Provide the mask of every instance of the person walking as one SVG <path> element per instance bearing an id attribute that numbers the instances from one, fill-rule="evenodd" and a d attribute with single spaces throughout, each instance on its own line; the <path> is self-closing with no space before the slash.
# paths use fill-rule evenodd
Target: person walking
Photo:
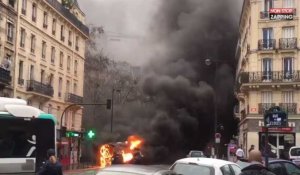
<path id="1" fill-rule="evenodd" d="M 262 156 L 261 152 L 257 150 L 251 150 L 249 154 L 249 159 L 250 165 L 242 169 L 242 173 L 241 171 L 240 175 L 276 175 L 272 172 L 267 168 L 263 165 Z"/>
<path id="2" fill-rule="evenodd" d="M 63 175 L 62 168 L 62 166 L 57 159 L 55 155 L 55 150 L 53 149 L 49 149 L 47 152 L 47 156 L 48 160 L 43 164 L 41 168 L 38 172 L 37 175 Z"/>

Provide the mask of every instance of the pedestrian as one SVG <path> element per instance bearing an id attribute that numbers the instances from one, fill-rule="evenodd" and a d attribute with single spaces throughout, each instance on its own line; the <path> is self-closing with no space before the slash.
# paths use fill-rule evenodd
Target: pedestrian
<path id="1" fill-rule="evenodd" d="M 250 165 L 242 169 L 242 171 L 240 175 L 276 175 L 273 173 L 267 168 L 263 165 L 262 156 L 261 152 L 257 150 L 252 150 L 249 154 L 249 161 Z"/>
<path id="2" fill-rule="evenodd" d="M 236 151 L 236 155 L 238 159 L 240 158 L 244 158 L 245 156 L 245 154 L 242 148 L 242 145 L 240 145 Z"/>
<path id="3" fill-rule="evenodd" d="M 62 168 L 62 166 L 57 159 L 55 155 L 55 150 L 53 149 L 49 149 L 47 152 L 47 158 L 48 160 L 43 164 L 41 168 L 38 172 L 37 174 L 40 175 L 63 175 Z"/>
<path id="4" fill-rule="evenodd" d="M 250 149 L 248 150 L 248 154 L 249 153 L 256 148 L 255 147 L 254 145 L 251 145 Z"/>

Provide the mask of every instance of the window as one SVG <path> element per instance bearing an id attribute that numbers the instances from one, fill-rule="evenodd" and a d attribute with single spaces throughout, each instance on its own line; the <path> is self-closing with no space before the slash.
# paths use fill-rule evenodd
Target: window
<path id="1" fill-rule="evenodd" d="M 270 163 L 268 167 L 271 171 L 277 175 L 285 174 L 285 172 L 283 172 L 283 168 L 281 164 L 279 163 Z"/>
<path id="2" fill-rule="evenodd" d="M 296 6 L 294 4 L 294 0 L 283 0 L 283 8 L 293 8 Z"/>
<path id="3" fill-rule="evenodd" d="M 54 75 L 51 73 L 49 77 L 49 84 L 48 82 L 49 85 L 53 86 L 53 81 Z"/>
<path id="4" fill-rule="evenodd" d="M 20 43 L 20 47 L 24 48 L 25 46 L 26 33 L 24 28 L 21 28 L 21 34 Z"/>
<path id="5" fill-rule="evenodd" d="M 57 19 L 53 18 L 52 25 L 52 34 L 55 35 L 56 31 L 56 20 Z"/>
<path id="6" fill-rule="evenodd" d="M 273 28 L 265 28 L 261 29 L 263 30 L 263 48 L 266 49 L 273 49 L 271 48 L 275 47 L 275 43 L 273 39 Z"/>
<path id="7" fill-rule="evenodd" d="M 62 82 L 63 84 L 62 80 L 63 81 L 61 77 L 59 77 L 59 83 L 58 88 L 59 86 L 58 91 L 58 97 L 61 97 L 62 95 L 61 91 L 62 89 Z"/>
<path id="8" fill-rule="evenodd" d="M 23 61 L 19 61 L 19 67 L 18 82 L 19 85 L 24 85 L 23 72 Z"/>
<path id="9" fill-rule="evenodd" d="M 31 53 L 34 53 L 35 51 L 35 45 L 36 39 L 35 35 L 32 34 L 31 37 Z"/>
<path id="10" fill-rule="evenodd" d="M 51 63 L 54 64 L 55 62 L 55 47 L 52 47 L 51 50 Z"/>
<path id="11" fill-rule="evenodd" d="M 42 58 L 45 59 L 46 53 L 46 42 L 44 41 L 42 41 Z"/>
<path id="12" fill-rule="evenodd" d="M 240 175 L 241 171 L 241 170 L 242 169 L 237 166 L 233 164 L 229 165 L 232 167 L 232 171 L 233 170 L 235 175 Z"/>
<path id="13" fill-rule="evenodd" d="M 264 0 L 264 11 L 270 11 L 268 10 L 274 7 L 274 2 L 273 1 L 275 0 Z"/>
<path id="14" fill-rule="evenodd" d="M 44 12 L 44 19 L 43 24 L 43 28 L 47 28 L 48 26 L 48 16 L 47 12 Z"/>
<path id="15" fill-rule="evenodd" d="M 176 163 L 175 165 L 171 167 L 171 171 L 172 170 L 178 174 L 191 175 L 210 175 L 215 173 L 214 170 L 214 168 L 202 165 L 186 164 L 180 163 Z"/>
<path id="16" fill-rule="evenodd" d="M 69 35 L 68 44 L 70 46 L 72 46 L 72 31 L 69 31 Z"/>
<path id="17" fill-rule="evenodd" d="M 64 58 L 63 52 L 60 52 L 60 68 L 63 68 L 63 56 Z"/>
<path id="18" fill-rule="evenodd" d="M 34 80 L 34 66 L 32 64 L 30 67 L 30 71 L 29 78 L 30 80 Z"/>
<path id="19" fill-rule="evenodd" d="M 14 25 L 10 22 L 8 22 L 7 25 L 7 41 L 11 42 L 12 44 L 13 42 L 13 37 Z"/>
<path id="20" fill-rule="evenodd" d="M 33 3 L 32 6 L 32 21 L 36 22 L 37 11 L 37 7 L 35 3 Z"/>
<path id="21" fill-rule="evenodd" d="M 74 110 L 72 113 L 72 122 L 71 120 L 72 124 L 72 127 L 75 127 L 75 120 L 76 112 Z"/>
<path id="22" fill-rule="evenodd" d="M 283 33 L 283 38 L 294 38 L 294 33 L 295 29 L 294 31 L 295 27 L 283 27 L 283 31 L 282 29 Z"/>
<path id="23" fill-rule="evenodd" d="M 64 33 L 64 27 L 65 26 L 61 25 L 61 41 L 64 41 L 65 40 Z"/>
<path id="24" fill-rule="evenodd" d="M 78 47 L 79 41 L 79 36 L 76 36 L 75 47 L 75 48 L 78 52 L 79 49 L 79 45 Z"/>
<path id="25" fill-rule="evenodd" d="M 74 65 L 74 74 L 77 75 L 78 62 L 79 61 L 75 60 Z"/>
<path id="26" fill-rule="evenodd" d="M 270 81 L 272 78 L 272 59 L 270 58 L 264 58 L 262 61 L 262 69 L 263 77 L 262 77 L 264 81 Z"/>
<path id="27" fill-rule="evenodd" d="M 67 71 L 70 71 L 71 64 L 71 60 L 70 56 L 68 56 L 67 61 Z"/>
<path id="28" fill-rule="evenodd" d="M 233 175 L 229 166 L 230 165 L 225 165 L 220 168 L 222 173 L 222 175 Z"/>
<path id="29" fill-rule="evenodd" d="M 300 174 L 300 169 L 294 165 L 290 163 L 285 162 L 284 165 L 287 171 L 287 174 L 296 174 L 294 175 L 299 174 Z"/>
<path id="30" fill-rule="evenodd" d="M 282 93 L 283 97 L 282 95 L 283 101 L 283 103 L 293 103 L 294 102 L 293 97 L 293 91 L 283 91 Z"/>
<path id="31" fill-rule="evenodd" d="M 283 67 L 284 79 L 287 80 L 291 80 L 293 77 L 293 58 L 289 57 L 285 57 L 287 58 L 283 58 Z"/>
<path id="32" fill-rule="evenodd" d="M 67 80 L 66 87 L 66 93 L 69 93 L 70 91 L 70 82 L 71 81 Z"/>
<path id="33" fill-rule="evenodd" d="M 27 4 L 27 0 L 22 0 L 22 14 L 25 15 L 26 15 Z"/>
<path id="34" fill-rule="evenodd" d="M 52 114 L 52 110 L 53 108 L 51 104 L 49 104 L 48 111 L 49 114 Z"/>
<path id="35" fill-rule="evenodd" d="M 262 97 L 262 103 L 272 103 L 272 91 L 264 91 L 261 93 Z"/>
<path id="36" fill-rule="evenodd" d="M 41 78 L 40 82 L 43 84 L 44 84 L 45 70 L 41 69 Z"/>
<path id="37" fill-rule="evenodd" d="M 8 1 L 10 6 L 14 8 L 15 4 L 15 0 L 10 0 Z"/>
<path id="38" fill-rule="evenodd" d="M 76 94 L 77 94 L 77 83 L 74 83 L 73 88 L 73 93 Z"/>

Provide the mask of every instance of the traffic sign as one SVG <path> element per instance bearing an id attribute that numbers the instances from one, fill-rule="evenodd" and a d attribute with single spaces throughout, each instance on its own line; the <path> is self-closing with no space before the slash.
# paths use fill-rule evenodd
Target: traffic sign
<path id="1" fill-rule="evenodd" d="M 215 138 L 221 138 L 221 134 L 220 133 L 216 133 L 215 136 Z"/>
<path id="2" fill-rule="evenodd" d="M 286 113 L 279 108 L 281 107 L 276 106 L 271 108 L 265 112 L 264 117 L 265 127 L 287 127 L 288 121 L 288 117 Z"/>
<path id="3" fill-rule="evenodd" d="M 215 138 L 215 143 L 220 143 L 220 138 Z"/>

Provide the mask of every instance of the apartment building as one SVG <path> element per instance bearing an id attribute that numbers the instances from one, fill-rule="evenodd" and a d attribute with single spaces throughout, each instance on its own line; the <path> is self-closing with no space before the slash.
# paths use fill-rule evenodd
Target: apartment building
<path id="1" fill-rule="evenodd" d="M 296 0 L 244 0 L 240 21 L 239 32 L 239 41 L 236 54 L 236 58 L 238 61 L 236 95 L 239 101 L 236 114 L 240 118 L 239 133 L 239 142 L 243 145 L 245 150 L 248 150 L 253 143 L 259 150 L 264 150 L 264 146 L 265 134 L 261 131 L 264 124 L 263 117 L 264 111 L 273 106 L 280 106 L 282 110 L 287 112 L 289 120 L 287 128 L 276 128 L 271 130 L 268 138 L 275 157 L 287 158 L 288 151 L 291 146 L 300 145 L 300 60 L 299 43 L 300 33 L 299 29 L 300 23 L 299 15 L 300 1 Z M 270 15 L 269 10 L 272 8 L 293 8 L 293 20 L 270 20 Z"/>
<path id="2" fill-rule="evenodd" d="M 0 35 L 2 42 L 0 55 L 4 65 L 11 64 L 11 68 L 0 68 L 1 96 L 8 96 L 27 100 L 28 104 L 39 108 L 44 111 L 55 115 L 59 121 L 57 127 L 66 126 L 68 131 L 82 131 L 81 123 L 82 117 L 82 111 L 81 107 L 76 105 L 65 112 L 64 119 L 61 124 L 61 116 L 65 108 L 72 104 L 82 103 L 83 95 L 85 42 L 88 38 L 89 32 L 88 27 L 84 25 L 85 15 L 80 9 L 76 0 L 70 1 L 70 4 L 65 4 L 60 0 L 2 0 L 1 5 L 5 7 L 6 11 L 1 11 L 1 16 L 5 16 L 0 22 L 1 28 Z M 63 145 L 59 145 L 60 153 L 63 163 L 76 163 L 79 157 L 79 143 L 78 139 L 64 138 L 59 138 L 59 129 L 58 132 L 58 137 Z"/>
<path id="3" fill-rule="evenodd" d="M 16 34 L 17 12 L 17 7 L 14 1 L 8 0 L 4 0 L 6 1 L 0 1 L 0 96 L 8 97 L 12 96 L 13 91 L 12 86 L 12 76 L 14 73 L 14 68 L 12 64 L 14 61 L 16 50 L 15 46 L 16 40 Z"/>

